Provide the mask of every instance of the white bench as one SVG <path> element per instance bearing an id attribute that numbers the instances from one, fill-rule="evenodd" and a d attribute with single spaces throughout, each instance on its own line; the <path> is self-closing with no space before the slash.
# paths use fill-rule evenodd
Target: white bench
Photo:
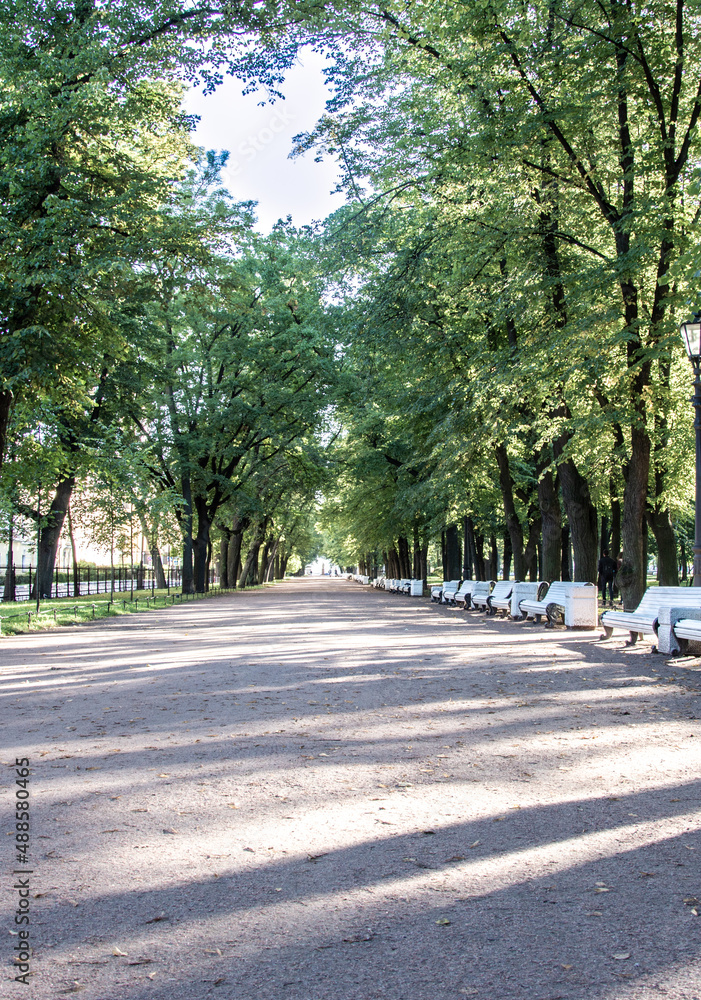
<path id="1" fill-rule="evenodd" d="M 526 598 L 536 600 L 542 588 L 548 586 L 543 582 L 520 582 L 516 581 L 513 585 L 512 593 L 510 601 L 510 612 L 511 618 L 515 620 L 524 619 L 527 617 L 520 609 L 520 602 Z M 501 605 L 495 603 L 495 607 L 501 609 Z"/>
<path id="2" fill-rule="evenodd" d="M 494 588 L 490 594 L 484 595 L 473 595 L 473 604 L 478 607 L 483 607 L 488 615 L 495 615 L 497 610 L 508 611 L 510 606 L 510 599 L 513 587 L 512 581 L 499 581 L 494 584 Z"/>
<path id="3" fill-rule="evenodd" d="M 440 585 L 431 585 L 431 600 L 435 602 L 440 602 L 442 598 L 443 589 L 448 586 L 449 582 L 444 580 Z"/>
<path id="4" fill-rule="evenodd" d="M 472 589 L 475 585 L 475 581 L 471 580 L 465 580 L 456 587 L 454 582 L 444 589 L 443 596 L 444 603 L 453 604 L 463 603 L 467 599 L 468 603 Z"/>
<path id="5" fill-rule="evenodd" d="M 646 591 L 638 607 L 632 612 L 608 610 L 602 615 L 601 622 L 606 638 L 610 638 L 615 628 L 630 632 L 630 645 L 635 644 L 638 638 L 645 635 L 657 634 L 659 618 L 662 608 L 701 608 L 701 588 L 689 587 L 650 587 Z"/>
<path id="6" fill-rule="evenodd" d="M 435 599 L 440 603 L 447 603 L 447 594 L 452 593 L 456 593 L 460 587 L 461 580 L 454 580 L 452 581 L 443 581 L 443 583 L 439 589 L 439 594 Z M 434 599 L 434 590 L 437 588 L 432 588 L 432 599 Z"/>
<path id="7" fill-rule="evenodd" d="M 598 621 L 598 591 L 592 583 L 554 581 L 549 586 L 542 600 L 527 598 L 520 601 L 519 610 L 528 617 L 533 616 L 538 623 L 544 614 L 552 622 L 557 608 L 563 608 L 566 627 L 596 628 Z"/>
<path id="8" fill-rule="evenodd" d="M 472 587 L 469 596 L 465 598 L 464 609 L 469 610 L 470 608 L 477 609 L 477 602 L 479 599 L 486 601 L 491 591 L 492 585 L 492 581 L 476 581 Z"/>

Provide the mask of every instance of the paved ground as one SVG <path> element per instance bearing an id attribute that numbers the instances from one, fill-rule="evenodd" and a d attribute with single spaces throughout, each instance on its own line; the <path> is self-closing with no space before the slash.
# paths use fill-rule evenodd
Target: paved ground
<path id="1" fill-rule="evenodd" d="M 622 638 L 601 644 L 595 635 L 489 620 L 337 580 L 297 580 L 265 589 L 87 627 L 0 640 L 3 762 L 28 755 L 32 762 L 32 977 L 29 987 L 13 982 L 12 947 L 19 939 L 6 931 L 2 996 L 47 1000 L 78 992 L 87 1000 L 463 1000 L 701 999 L 701 907 L 699 770 L 701 674 L 651 654 L 649 645 L 624 650 Z M 6 850 L 4 927 L 14 929 L 13 854 Z"/>

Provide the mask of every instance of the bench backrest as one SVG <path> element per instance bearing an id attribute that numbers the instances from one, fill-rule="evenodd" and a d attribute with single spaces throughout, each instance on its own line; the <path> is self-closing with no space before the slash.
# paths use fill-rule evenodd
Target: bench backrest
<path id="1" fill-rule="evenodd" d="M 497 581 L 491 595 L 492 598 L 501 600 L 506 599 L 510 596 L 513 588 L 513 583 L 510 581 Z"/>
<path id="2" fill-rule="evenodd" d="M 460 597 L 465 596 L 472 593 L 476 582 L 471 580 L 467 580 L 462 583 L 459 590 L 456 595 L 456 597 Z"/>
<path id="3" fill-rule="evenodd" d="M 444 583 L 443 590 L 456 591 L 460 588 L 461 581 L 459 579 Z"/>
<path id="4" fill-rule="evenodd" d="M 576 583 L 561 581 L 553 581 L 550 585 L 545 596 L 542 600 L 543 602 L 554 603 L 560 602 L 564 603 L 568 591 L 574 587 L 578 587 L 591 586 L 591 584 L 583 583 Z"/>
<path id="5" fill-rule="evenodd" d="M 647 589 L 635 613 L 656 617 L 661 607 L 701 607 L 701 587 L 659 587 L 655 586 Z"/>
<path id="6" fill-rule="evenodd" d="M 483 595 L 487 595 L 490 593 L 491 585 L 491 581 L 479 581 L 475 583 L 471 592 L 472 596 Z"/>

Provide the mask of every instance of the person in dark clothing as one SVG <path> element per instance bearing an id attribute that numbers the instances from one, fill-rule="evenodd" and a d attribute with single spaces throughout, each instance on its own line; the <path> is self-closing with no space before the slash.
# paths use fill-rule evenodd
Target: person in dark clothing
<path id="1" fill-rule="evenodd" d="M 616 561 L 610 558 L 609 550 L 605 549 L 598 563 L 598 573 L 602 599 L 605 605 L 607 586 L 609 591 L 609 606 L 613 607 L 613 592 L 614 582 L 618 567 Z"/>

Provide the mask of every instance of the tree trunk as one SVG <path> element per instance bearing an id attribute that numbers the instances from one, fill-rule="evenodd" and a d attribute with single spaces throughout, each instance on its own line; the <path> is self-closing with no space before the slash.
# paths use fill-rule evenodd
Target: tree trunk
<path id="1" fill-rule="evenodd" d="M 474 532 L 474 528 L 471 518 L 465 516 L 463 519 L 463 568 L 462 573 L 463 579 L 468 580 L 474 579 L 473 574 L 473 553 L 471 541 L 471 536 Z"/>
<path id="2" fill-rule="evenodd" d="M 241 518 L 235 517 L 230 533 L 229 542 L 227 550 L 227 575 L 231 589 L 236 588 L 241 567 L 241 554 L 242 542 L 244 533 L 248 526 L 249 522 L 247 518 Z"/>
<path id="3" fill-rule="evenodd" d="M 258 557 L 260 549 L 264 539 L 267 526 L 267 519 L 263 519 L 256 527 L 251 544 L 249 548 L 239 581 L 238 587 L 241 589 L 248 585 L 257 585 Z"/>
<path id="4" fill-rule="evenodd" d="M 408 541 L 405 536 L 400 536 L 397 543 L 400 567 L 399 579 L 410 579 L 412 575 Z"/>
<path id="5" fill-rule="evenodd" d="M 40 531 L 39 550 L 37 562 L 37 574 L 35 579 L 34 592 L 32 596 L 36 597 L 36 589 L 38 585 L 40 597 L 45 598 L 51 597 L 51 593 L 56 554 L 60 537 L 73 489 L 75 485 L 75 476 L 68 476 L 58 484 L 44 525 Z"/>
<path id="6" fill-rule="evenodd" d="M 196 593 L 205 593 L 207 589 L 207 569 L 211 523 L 206 497 L 196 497 L 195 504 L 198 520 L 197 534 L 193 540 L 194 572 L 194 587 Z"/>
<path id="7" fill-rule="evenodd" d="M 483 534 L 475 532 L 473 536 L 474 542 L 474 551 L 475 579 L 483 582 L 486 578 L 486 567 L 484 555 L 484 538 Z"/>
<path id="8" fill-rule="evenodd" d="M 612 559 L 617 559 L 621 551 L 621 504 L 615 492 L 613 478 L 610 482 L 611 508 L 611 522 L 610 551 Z"/>
<path id="9" fill-rule="evenodd" d="M 539 515 L 532 518 L 530 522 L 528 540 L 524 552 L 524 560 L 529 573 L 531 582 L 538 582 L 538 576 L 537 554 L 541 531 L 541 521 Z"/>
<path id="10" fill-rule="evenodd" d="M 622 526 L 622 542 L 623 560 L 617 575 L 617 584 L 622 596 L 624 610 L 634 610 L 640 602 L 646 587 L 646 568 L 644 564 L 644 549 L 643 534 L 650 462 L 650 442 L 648 434 L 644 429 L 634 426 L 631 432 L 631 455 L 624 494 Z"/>
<path id="11" fill-rule="evenodd" d="M 493 534 L 490 535 L 490 553 L 488 577 L 490 580 L 495 581 L 498 579 L 498 553 L 496 536 Z"/>
<path id="12" fill-rule="evenodd" d="M 446 579 L 451 580 L 459 579 L 461 575 L 461 555 L 458 534 L 457 524 L 449 524 L 446 529 L 446 545 L 448 569 L 448 575 Z"/>
<path id="13" fill-rule="evenodd" d="M 265 583 L 270 555 L 273 545 L 273 538 L 270 534 L 265 541 L 260 560 L 260 565 L 257 576 L 259 583 Z"/>
<path id="14" fill-rule="evenodd" d="M 595 584 L 597 580 L 598 550 L 598 529 L 596 509 L 591 501 L 589 486 L 586 480 L 579 472 L 571 459 L 559 462 L 558 467 L 563 499 L 569 525 L 571 542 L 574 552 L 574 581 L 579 582 L 590 582 Z M 567 439 L 565 434 L 553 445 L 557 460 L 561 454 Z"/>
<path id="15" fill-rule="evenodd" d="M 558 492 L 558 483 L 551 470 L 542 473 L 538 483 L 538 498 L 542 528 L 541 579 L 550 582 L 560 579 L 561 570 L 562 520 Z"/>
<path id="16" fill-rule="evenodd" d="M 572 559 L 570 539 L 570 532 L 569 525 L 563 525 L 561 536 L 561 579 L 568 582 L 572 582 Z"/>
<path id="17" fill-rule="evenodd" d="M 511 539 L 509 533 L 505 532 L 503 536 L 503 570 L 502 579 L 509 581 L 511 572 L 512 552 Z"/>
<path id="18" fill-rule="evenodd" d="M 9 518 L 8 537 L 8 544 L 7 563 L 3 591 L 3 602 L 14 602 L 16 590 L 15 585 L 14 558 L 14 551 L 13 547 L 14 537 L 14 519 L 12 513 Z"/>
<path id="19" fill-rule="evenodd" d="M 448 568 L 449 570 L 447 554 L 446 531 L 441 531 L 441 550 L 442 566 L 443 580 L 449 580 Z"/>
<path id="20" fill-rule="evenodd" d="M 221 533 L 219 549 L 220 585 L 222 589 L 229 589 L 228 574 L 228 564 L 227 555 L 231 532 L 227 527 L 220 526 Z"/>
<path id="21" fill-rule="evenodd" d="M 676 537 L 668 509 L 658 510 L 648 508 L 646 513 L 647 523 L 655 536 L 658 552 L 658 581 L 660 586 L 679 586 Z"/>
<path id="22" fill-rule="evenodd" d="M 180 524 L 183 540 L 182 589 L 182 593 L 194 593 L 193 557 L 193 539 L 192 535 L 193 525 L 193 514 L 190 478 L 184 475 L 181 480 L 181 486 L 183 501 L 180 518 Z"/>
<path id="23" fill-rule="evenodd" d="M 515 508 L 513 484 L 507 450 L 504 445 L 500 444 L 495 447 L 499 476 L 499 482 L 502 495 L 506 525 L 510 537 L 514 564 L 514 576 L 516 581 L 524 581 L 526 576 L 526 564 L 524 556 L 524 541 L 523 530 Z"/>
<path id="24" fill-rule="evenodd" d="M 279 535 L 274 543 L 271 555 L 268 560 L 267 566 L 263 582 L 271 582 L 275 577 L 275 571 L 278 560 L 277 555 L 280 539 Z"/>
<path id="25" fill-rule="evenodd" d="M 75 540 L 70 503 L 67 509 L 67 517 L 69 536 L 71 547 L 72 556 L 73 588 L 73 596 L 80 596 L 80 576 L 77 555 L 77 550 Z"/>
<path id="26" fill-rule="evenodd" d="M 684 538 L 681 538 L 680 541 L 681 563 L 681 581 L 686 582 L 688 578 L 687 561 L 686 548 Z"/>

